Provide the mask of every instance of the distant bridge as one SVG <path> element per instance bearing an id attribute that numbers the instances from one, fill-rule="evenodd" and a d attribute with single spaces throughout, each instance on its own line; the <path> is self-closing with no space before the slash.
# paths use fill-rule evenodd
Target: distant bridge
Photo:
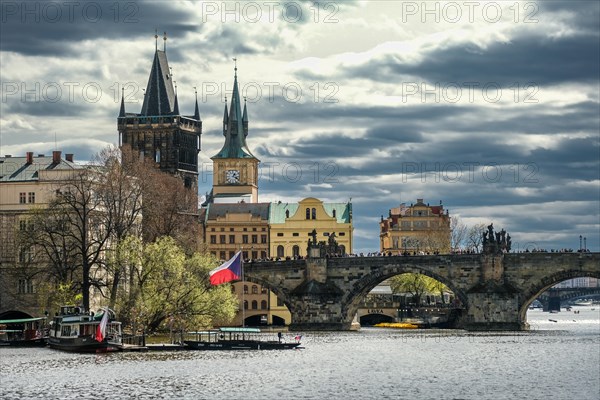
<path id="1" fill-rule="evenodd" d="M 561 281 L 579 277 L 591 277 L 600 278 L 600 253 L 509 253 L 505 254 L 468 254 L 412 256 L 322 258 L 269 262 L 245 263 L 245 280 L 257 283 L 269 288 L 280 298 L 292 313 L 292 329 L 317 330 L 348 330 L 363 298 L 376 286 L 390 277 L 405 273 L 422 273 L 447 285 L 464 306 L 465 311 L 459 321 L 459 326 L 469 330 L 519 330 L 527 328 L 526 315 L 529 304 L 543 292 Z"/>
<path id="2" fill-rule="evenodd" d="M 542 304 L 544 311 L 556 310 L 560 310 L 561 303 L 567 302 L 579 298 L 583 298 L 587 296 L 600 296 L 600 287 L 581 287 L 579 288 L 552 288 L 542 294 L 537 298 Z"/>

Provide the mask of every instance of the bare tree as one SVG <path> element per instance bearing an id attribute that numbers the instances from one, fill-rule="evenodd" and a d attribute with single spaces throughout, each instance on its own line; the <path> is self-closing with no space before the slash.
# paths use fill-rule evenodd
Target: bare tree
<path id="1" fill-rule="evenodd" d="M 467 239 L 468 227 L 462 221 L 459 216 L 453 216 L 450 223 L 451 229 L 451 245 L 452 251 L 458 250 L 465 246 L 465 243 Z"/>
<path id="2" fill-rule="evenodd" d="M 486 229 L 486 225 L 483 223 L 479 223 L 472 226 L 468 229 L 467 238 L 467 242 L 469 246 L 476 252 L 480 252 L 482 250 L 483 234 Z"/>

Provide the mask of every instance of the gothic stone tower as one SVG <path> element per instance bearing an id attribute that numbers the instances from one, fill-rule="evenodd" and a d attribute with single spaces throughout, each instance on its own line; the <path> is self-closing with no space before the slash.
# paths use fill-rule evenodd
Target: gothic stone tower
<path id="1" fill-rule="evenodd" d="M 237 66 L 235 71 L 233 91 L 230 108 L 228 113 L 226 101 L 223 122 L 223 133 L 225 140 L 223 147 L 213 158 L 213 178 L 212 201 L 216 203 L 229 203 L 243 201 L 247 203 L 258 203 L 258 165 L 259 161 L 249 150 L 246 143 L 246 138 L 248 134 L 248 119 L 246 103 L 242 112 L 237 80 Z"/>
<path id="2" fill-rule="evenodd" d="M 200 150 L 200 139 L 202 131 L 202 122 L 200 118 L 197 97 L 195 105 L 195 112 L 193 116 L 182 116 L 179 110 L 177 94 L 173 82 L 166 55 L 166 49 L 160 50 L 156 49 L 141 112 L 140 114 L 126 113 L 123 96 L 121 100 L 121 109 L 117 120 L 119 135 L 119 145 L 123 148 L 127 145 L 134 155 L 154 160 L 157 164 L 161 171 L 178 176 L 183 180 L 185 186 L 197 193 L 198 177 L 198 154 Z M 166 35 L 164 39 L 166 44 Z"/>

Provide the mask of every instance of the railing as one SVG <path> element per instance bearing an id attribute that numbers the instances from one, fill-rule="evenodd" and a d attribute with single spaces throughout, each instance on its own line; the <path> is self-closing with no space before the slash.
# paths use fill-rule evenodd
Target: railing
<path id="1" fill-rule="evenodd" d="M 123 334 L 122 341 L 123 344 L 130 345 L 141 346 L 145 346 L 145 334 L 139 335 L 133 335 Z"/>

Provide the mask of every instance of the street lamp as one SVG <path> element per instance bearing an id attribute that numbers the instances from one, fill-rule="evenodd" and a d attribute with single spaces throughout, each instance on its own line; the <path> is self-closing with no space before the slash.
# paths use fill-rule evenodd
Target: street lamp
<path id="1" fill-rule="evenodd" d="M 582 248 L 582 235 L 579 235 L 580 243 L 580 247 L 579 249 L 581 252 Z"/>

